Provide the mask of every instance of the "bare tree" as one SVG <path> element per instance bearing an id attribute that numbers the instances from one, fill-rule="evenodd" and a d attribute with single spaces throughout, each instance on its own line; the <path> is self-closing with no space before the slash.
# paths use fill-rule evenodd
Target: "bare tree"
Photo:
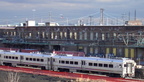
<path id="1" fill-rule="evenodd" d="M 7 74 L 7 78 L 6 76 L 5 82 L 19 82 L 20 76 L 17 72 L 8 72 Z"/>

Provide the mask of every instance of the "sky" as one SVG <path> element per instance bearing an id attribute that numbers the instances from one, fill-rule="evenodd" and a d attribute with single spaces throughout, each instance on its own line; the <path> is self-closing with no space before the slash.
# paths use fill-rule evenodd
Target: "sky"
<path id="1" fill-rule="evenodd" d="M 50 21 L 57 22 L 66 20 L 79 19 L 82 17 L 88 17 L 91 15 L 93 15 L 93 17 L 99 17 L 100 15 L 100 9 L 103 8 L 105 13 L 110 16 L 113 17 L 119 18 L 125 15 L 127 17 L 130 12 L 130 18 L 133 19 L 135 10 L 136 10 L 137 14 L 136 14 L 138 19 L 142 19 L 144 18 L 143 13 L 144 15 L 144 0 L 0 0 L 0 24 L 5 24 L 23 22 L 26 20 L 36 20 L 37 22 Z"/>

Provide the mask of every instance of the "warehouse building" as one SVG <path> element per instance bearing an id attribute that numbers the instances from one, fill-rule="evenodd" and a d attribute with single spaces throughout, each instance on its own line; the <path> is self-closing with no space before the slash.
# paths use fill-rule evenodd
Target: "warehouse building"
<path id="1" fill-rule="evenodd" d="M 0 30 L 1 36 L 0 34 L 1 42 L 1 47 L 13 48 L 30 49 L 38 49 L 43 52 L 52 52 L 53 50 L 58 51 L 79 51 L 83 52 L 88 56 L 97 56 L 108 57 L 108 55 L 112 55 L 120 57 L 127 57 L 135 59 L 140 58 L 141 58 L 142 61 L 144 57 L 144 26 L 27 26 L 23 27 L 17 27 L 10 29 L 6 29 L 1 28 Z"/>

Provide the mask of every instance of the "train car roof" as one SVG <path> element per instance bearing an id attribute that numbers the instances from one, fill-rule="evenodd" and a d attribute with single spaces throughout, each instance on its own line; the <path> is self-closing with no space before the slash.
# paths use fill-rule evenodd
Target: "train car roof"
<path id="1" fill-rule="evenodd" d="M 0 52 L 0 54 L 4 53 L 5 54 L 14 55 L 18 55 L 31 56 L 44 57 L 51 57 L 51 55 L 40 54 L 34 53 L 29 53 L 17 52 Z"/>
<path id="2" fill-rule="evenodd" d="M 83 57 L 69 56 L 55 56 L 52 58 L 60 58 L 67 59 L 80 60 L 86 60 L 97 61 L 101 61 L 114 62 L 123 62 L 123 60 L 121 59 L 111 59 L 105 58 L 91 57 Z"/>

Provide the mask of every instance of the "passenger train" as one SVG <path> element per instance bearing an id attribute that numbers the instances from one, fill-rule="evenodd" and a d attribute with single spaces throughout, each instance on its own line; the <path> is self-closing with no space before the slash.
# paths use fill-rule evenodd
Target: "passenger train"
<path id="1" fill-rule="evenodd" d="M 115 74 L 119 75 L 124 78 L 127 77 L 134 77 L 135 75 L 135 68 L 136 64 L 135 61 L 127 58 L 117 59 L 108 59 L 104 58 L 90 57 L 83 57 L 69 56 L 65 56 L 51 55 L 51 53 L 48 54 L 50 55 L 42 54 L 27 53 L 17 52 L 0 52 L 0 65 L 15 66 L 26 66 L 35 67 L 39 67 L 44 70 L 62 71 L 71 72 L 84 72 L 86 71 L 90 73 L 98 72 L 99 73 L 103 73 L 111 75 Z"/>

